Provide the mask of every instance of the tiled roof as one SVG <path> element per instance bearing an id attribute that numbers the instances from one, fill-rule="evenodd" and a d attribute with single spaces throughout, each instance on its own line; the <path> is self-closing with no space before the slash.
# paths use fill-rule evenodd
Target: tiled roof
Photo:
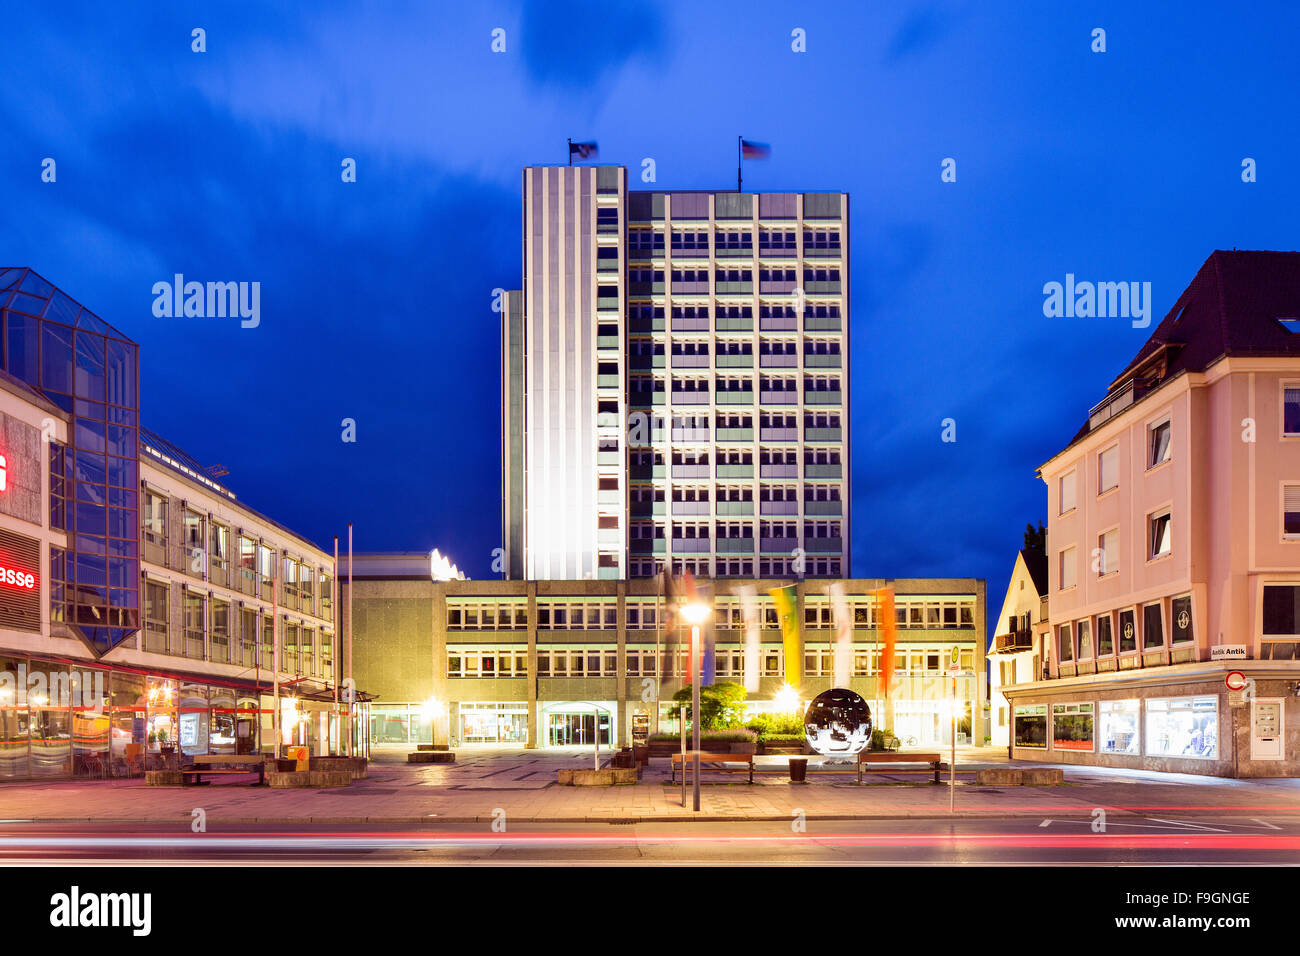
<path id="1" fill-rule="evenodd" d="M 1106 397 L 1093 412 L 1131 388 L 1134 401 L 1182 373 L 1203 371 L 1225 356 L 1300 356 L 1300 333 L 1290 331 L 1280 320 L 1300 319 L 1300 252 L 1217 250 L 1212 253 L 1143 346 L 1111 384 Z M 1091 417 L 1071 440 L 1071 445 L 1085 437 L 1095 425 Z"/>

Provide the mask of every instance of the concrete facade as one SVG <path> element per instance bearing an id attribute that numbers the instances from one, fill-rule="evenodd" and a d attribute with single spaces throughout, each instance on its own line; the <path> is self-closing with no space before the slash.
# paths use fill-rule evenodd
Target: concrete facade
<path id="1" fill-rule="evenodd" d="M 667 727 L 667 707 L 683 683 L 685 645 L 679 634 L 661 627 L 662 607 L 655 581 L 432 581 L 357 578 L 353 597 L 355 673 L 358 684 L 376 695 L 376 743 L 384 743 L 383 720 L 421 729 L 393 742 L 500 742 L 531 747 L 556 745 L 585 729 L 580 719 L 596 710 L 609 717 L 609 744 L 627 746 L 634 715 L 645 714 L 652 730 Z M 945 671 L 948 652 L 956 646 L 962 666 L 957 693 L 970 720 L 964 735 L 983 744 L 985 582 L 973 579 L 844 580 L 846 599 L 853 617 L 854 674 L 849 686 L 869 701 L 879 725 L 923 745 L 948 739 L 946 716 L 951 683 Z M 711 626 L 717 657 L 716 679 L 740 682 L 744 635 L 741 592 L 752 587 L 762 620 L 760 686 L 748 696 L 751 710 L 766 711 L 785 683 L 784 648 L 768 589 L 795 583 L 803 619 L 801 700 L 832 687 L 832 648 L 836 633 L 825 581 L 751 581 L 718 579 L 701 583 L 716 610 Z M 900 623 L 896 652 L 902 663 L 898 685 L 886 701 L 877 685 L 880 647 L 872 590 L 893 584 Z M 506 728 L 504 738 L 467 741 L 467 727 Z M 666 678 L 657 681 L 661 661 L 669 668 Z"/>

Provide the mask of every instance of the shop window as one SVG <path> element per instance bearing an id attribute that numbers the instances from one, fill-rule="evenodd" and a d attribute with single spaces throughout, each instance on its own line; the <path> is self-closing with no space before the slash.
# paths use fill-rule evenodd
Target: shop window
<path id="1" fill-rule="evenodd" d="M 1139 701 L 1135 699 L 1122 700 L 1100 701 L 1098 711 L 1098 750 L 1102 753 L 1137 755 L 1139 751 L 1139 724 L 1140 716 Z"/>
<path id="2" fill-rule="evenodd" d="M 1150 699 L 1146 703 L 1146 755 L 1161 756 L 1201 759 L 1217 759 L 1218 700 L 1217 696 Z"/>
<path id="3" fill-rule="evenodd" d="M 1014 739 L 1016 747 L 1046 749 L 1047 733 L 1047 720 L 1046 705 L 1033 705 L 1031 706 L 1016 706 L 1014 718 Z"/>
<path id="4" fill-rule="evenodd" d="M 1092 703 L 1066 703 L 1053 705 L 1053 749 L 1058 750 L 1092 752 L 1093 748 L 1094 716 Z"/>

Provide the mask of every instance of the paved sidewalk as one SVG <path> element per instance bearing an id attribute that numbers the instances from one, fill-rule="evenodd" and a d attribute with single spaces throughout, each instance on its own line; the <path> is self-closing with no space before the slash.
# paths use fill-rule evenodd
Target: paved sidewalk
<path id="1" fill-rule="evenodd" d="M 209 823 L 390 823 L 394 824 L 489 823 L 503 811 L 512 823 L 686 820 L 789 820 L 799 811 L 808 819 L 949 818 L 949 786 L 930 784 L 928 775 L 872 772 L 869 784 L 857 786 L 852 768 L 843 773 L 810 773 L 807 784 L 791 784 L 780 757 L 758 761 L 775 772 L 757 774 L 753 787 L 739 774 L 704 774 L 701 813 L 680 806 L 681 785 L 668 785 L 667 761 L 655 760 L 637 785 L 605 788 L 560 787 L 555 781 L 557 768 L 591 766 L 591 752 L 464 750 L 453 765 L 408 765 L 383 756 L 371 765 L 370 778 L 339 789 L 274 790 L 230 784 L 195 787 L 147 787 L 139 780 L 0 784 L 0 821 L 138 823 L 188 823 L 195 808 L 204 809 Z M 1097 807 L 1112 812 L 1203 811 L 1239 814 L 1300 814 L 1300 780 L 1240 781 L 1206 777 L 1066 767 L 1064 787 L 979 787 L 969 771 L 985 761 L 963 762 L 959 753 L 955 811 L 962 816 L 1090 817 Z"/>

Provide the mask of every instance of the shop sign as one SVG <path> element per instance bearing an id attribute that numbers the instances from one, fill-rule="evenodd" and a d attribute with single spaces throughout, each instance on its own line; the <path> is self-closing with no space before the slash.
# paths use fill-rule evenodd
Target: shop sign
<path id="1" fill-rule="evenodd" d="M 1230 660 L 1247 660 L 1247 649 L 1245 644 L 1219 644 L 1211 647 L 1211 661 Z"/>

